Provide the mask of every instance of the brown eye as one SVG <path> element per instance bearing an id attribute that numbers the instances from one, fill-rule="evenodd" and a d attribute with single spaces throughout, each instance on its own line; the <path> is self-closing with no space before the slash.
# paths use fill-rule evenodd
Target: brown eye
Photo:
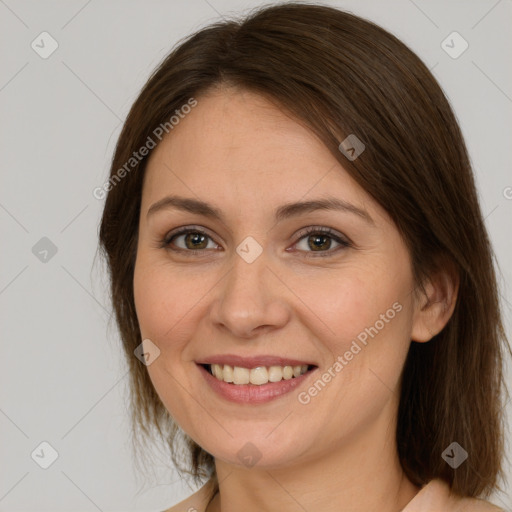
<path id="1" fill-rule="evenodd" d="M 321 250 L 326 250 L 330 248 L 332 240 L 329 236 L 323 235 L 311 235 L 307 238 L 308 242 L 308 246 L 314 251 Z"/>
<path id="2" fill-rule="evenodd" d="M 187 229 L 167 236 L 165 240 L 163 241 L 162 246 L 173 250 L 188 252 L 202 251 L 206 249 L 217 249 L 218 245 L 214 243 L 210 236 L 200 230 L 194 229 Z"/>
<path id="3" fill-rule="evenodd" d="M 295 245 L 297 249 L 303 252 L 308 256 L 331 256 L 343 249 L 351 246 L 350 242 L 344 239 L 329 228 L 316 228 L 309 228 L 301 232 L 299 240 Z M 338 245 L 335 245 L 333 250 L 333 243 Z"/>
<path id="4" fill-rule="evenodd" d="M 202 249 L 206 248 L 207 244 L 207 239 L 208 237 L 200 233 L 189 233 L 184 235 L 184 239 L 185 245 L 188 249 Z"/>

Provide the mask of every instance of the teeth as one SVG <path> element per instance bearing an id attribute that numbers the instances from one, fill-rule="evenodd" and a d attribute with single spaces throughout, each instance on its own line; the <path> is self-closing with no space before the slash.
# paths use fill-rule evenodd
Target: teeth
<path id="1" fill-rule="evenodd" d="M 239 367 L 235 366 L 233 370 L 233 384 L 249 384 L 250 380 L 250 375 L 249 370 Z M 223 380 L 223 369 L 219 366 L 216 372 L 216 376 L 218 380 Z"/>
<path id="2" fill-rule="evenodd" d="M 212 369 L 213 374 L 217 379 L 222 380 L 223 378 L 223 372 L 222 368 L 218 365 L 212 365 L 211 369 Z"/>
<path id="3" fill-rule="evenodd" d="M 281 380 L 283 376 L 283 372 L 282 367 L 278 366 L 270 366 L 268 370 L 268 375 L 269 379 L 267 379 L 271 382 L 277 382 Z"/>
<path id="4" fill-rule="evenodd" d="M 282 370 L 283 378 L 286 380 L 288 380 L 292 378 L 293 377 L 294 371 L 293 367 L 289 366 L 285 366 Z"/>
<path id="5" fill-rule="evenodd" d="M 231 383 L 234 381 L 234 371 L 233 367 L 228 365 L 224 365 L 223 370 L 218 372 L 219 377 L 219 380 L 223 380 L 222 379 L 226 382 Z M 222 368 L 218 365 L 215 365 L 220 367 L 218 368 Z"/>
<path id="6" fill-rule="evenodd" d="M 266 367 L 258 367 L 250 370 L 249 375 L 249 380 L 251 384 L 260 385 L 268 383 L 268 371 Z M 246 368 L 242 370 L 246 373 Z"/>
<path id="7" fill-rule="evenodd" d="M 249 369 L 235 366 L 212 364 L 210 367 L 211 373 L 219 380 L 237 385 L 249 384 L 260 385 L 266 384 L 269 382 L 278 382 L 283 379 L 287 380 L 298 377 L 307 371 L 309 365 L 286 366 L 282 367 L 280 366 L 260 367 Z"/>

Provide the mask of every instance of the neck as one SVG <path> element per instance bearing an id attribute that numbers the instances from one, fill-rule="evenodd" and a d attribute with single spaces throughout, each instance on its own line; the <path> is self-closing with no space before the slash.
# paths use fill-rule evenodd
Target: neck
<path id="1" fill-rule="evenodd" d="M 241 510 L 252 512 L 264 510 L 278 510 L 285 512 L 308 510 L 366 512 L 373 509 L 382 512 L 399 512 L 409 503 L 420 489 L 410 482 L 404 474 L 399 462 L 394 434 L 396 429 L 382 424 L 374 424 L 367 430 L 335 446 L 329 446 L 327 450 L 297 464 L 276 468 L 245 468 L 215 459 L 219 490 L 206 511 L 211 512 L 233 512 Z"/>

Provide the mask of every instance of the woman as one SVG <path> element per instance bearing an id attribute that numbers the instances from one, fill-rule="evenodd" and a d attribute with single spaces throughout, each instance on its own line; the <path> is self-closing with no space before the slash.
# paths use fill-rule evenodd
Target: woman
<path id="1" fill-rule="evenodd" d="M 180 44 L 155 71 L 131 109 L 119 139 L 112 165 L 100 236 L 110 269 L 113 302 L 131 373 L 134 431 L 158 432 L 169 445 L 169 453 L 179 470 L 207 483 L 189 498 L 168 510 L 231 511 L 235 510 L 490 511 L 500 510 L 482 498 L 498 487 L 503 453 L 502 356 L 508 344 L 501 321 L 491 249 L 482 218 L 466 148 L 450 105 L 426 66 L 402 43 L 374 23 L 326 6 L 289 3 L 262 8 L 240 22 L 228 21 L 207 27 Z"/>

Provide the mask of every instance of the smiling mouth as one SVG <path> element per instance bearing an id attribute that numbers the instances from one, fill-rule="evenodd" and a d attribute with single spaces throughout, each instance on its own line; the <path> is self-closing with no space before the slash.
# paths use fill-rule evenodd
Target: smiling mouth
<path id="1" fill-rule="evenodd" d="M 318 367 L 313 365 L 281 366 L 260 366 L 251 369 L 237 366 L 214 364 L 201 364 L 201 366 L 218 380 L 235 385 L 244 385 L 251 384 L 259 386 L 270 383 L 294 379 L 311 371 Z"/>

